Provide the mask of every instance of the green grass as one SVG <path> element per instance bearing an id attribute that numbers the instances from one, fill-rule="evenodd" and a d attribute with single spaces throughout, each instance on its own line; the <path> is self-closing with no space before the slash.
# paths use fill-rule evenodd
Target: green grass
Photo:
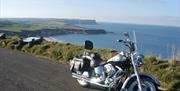
<path id="1" fill-rule="evenodd" d="M 154 56 L 149 56 L 145 58 L 145 62 L 141 69 L 142 69 L 142 71 L 148 72 L 152 74 L 158 78 L 161 82 L 161 86 L 162 88 L 166 88 L 167 90 L 176 91 L 180 91 L 180 86 L 179 88 L 180 84 L 180 63 L 179 61 L 171 60 L 160 60 L 159 58 L 159 60 Z"/>
<path id="2" fill-rule="evenodd" d="M 154 56 L 147 56 L 145 59 L 144 64 L 141 68 L 142 71 L 151 73 L 161 81 L 161 86 L 162 88 L 166 88 L 167 90 L 176 91 L 180 91 L 180 62 L 178 61 L 171 60 L 167 61 L 166 59 L 166 61 L 159 59 L 158 59 Z M 83 53 L 83 47 L 78 45 L 73 45 L 69 43 L 64 43 L 50 42 L 44 41 L 40 44 L 32 46 L 34 47 L 29 48 L 28 44 L 23 47 L 24 48 L 19 49 L 19 51 L 23 51 L 31 54 L 46 57 L 55 60 L 59 61 L 63 61 L 67 62 L 75 56 L 79 55 L 79 54 Z M 14 45 L 17 44 L 18 40 L 18 37 L 8 37 L 8 38 L 4 40 L 0 40 L 0 47 L 4 48 L 15 49 Z M 113 56 L 114 55 L 118 53 L 116 52 L 112 52 L 112 50 L 110 49 L 96 49 L 92 50 L 95 51 L 101 54 L 102 58 L 106 60 Z"/>

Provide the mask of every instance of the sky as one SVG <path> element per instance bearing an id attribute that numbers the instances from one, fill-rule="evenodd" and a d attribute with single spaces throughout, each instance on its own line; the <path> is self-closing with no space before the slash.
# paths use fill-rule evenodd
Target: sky
<path id="1" fill-rule="evenodd" d="M 180 0 L 0 0 L 0 18 L 66 18 L 75 19 L 94 19 L 98 21 L 99 22 L 110 22 L 127 23 L 146 24 L 159 25 L 180 26 Z"/>

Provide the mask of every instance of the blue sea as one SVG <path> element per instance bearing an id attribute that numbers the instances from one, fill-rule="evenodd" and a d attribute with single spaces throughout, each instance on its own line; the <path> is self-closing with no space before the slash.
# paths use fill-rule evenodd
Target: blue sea
<path id="1" fill-rule="evenodd" d="M 56 39 L 60 41 L 73 43 L 74 44 L 84 44 L 82 43 L 86 40 L 90 40 L 94 42 L 94 47 L 99 48 L 109 48 L 113 49 L 120 50 L 124 49 L 123 45 L 119 43 L 116 42 L 117 39 L 123 39 L 123 33 L 125 32 L 129 32 L 132 36 L 134 30 L 136 34 L 136 35 L 138 50 L 139 52 L 144 54 L 147 55 L 153 55 L 158 56 L 164 58 L 170 58 L 172 55 L 172 53 L 176 53 L 177 56 L 180 56 L 180 27 L 163 26 L 149 25 L 128 24 L 109 23 L 99 23 L 96 25 L 78 25 L 82 27 L 101 29 L 104 29 L 109 32 L 113 32 L 114 33 L 96 35 L 92 35 L 76 34 L 65 35 L 53 36 Z"/>

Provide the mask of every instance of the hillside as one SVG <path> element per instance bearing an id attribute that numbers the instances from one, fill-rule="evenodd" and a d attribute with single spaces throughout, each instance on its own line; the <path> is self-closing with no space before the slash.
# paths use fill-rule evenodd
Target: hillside
<path id="1" fill-rule="evenodd" d="M 107 32 L 105 30 L 101 29 L 90 29 L 82 27 L 80 27 L 74 24 L 96 24 L 96 21 L 94 20 L 79 20 L 71 19 L 73 20 L 67 19 L 33 19 L 29 18 L 25 19 L 21 18 L 20 19 L 16 18 L 3 18 L 5 19 L 0 19 L 0 32 L 2 33 L 6 33 L 8 35 L 19 35 L 24 37 L 31 36 L 50 36 L 54 35 L 71 34 L 106 34 Z"/>

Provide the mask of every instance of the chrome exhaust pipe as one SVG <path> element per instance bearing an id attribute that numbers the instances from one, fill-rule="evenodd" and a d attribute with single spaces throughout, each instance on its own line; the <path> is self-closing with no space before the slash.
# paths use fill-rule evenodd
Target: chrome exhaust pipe
<path id="1" fill-rule="evenodd" d="M 91 79 L 86 78 L 82 76 L 75 73 L 72 73 L 72 77 L 78 79 L 83 80 L 90 83 L 91 84 L 92 84 L 102 87 L 107 88 L 111 87 L 109 85 L 99 84 L 101 83 L 92 82 Z"/>

